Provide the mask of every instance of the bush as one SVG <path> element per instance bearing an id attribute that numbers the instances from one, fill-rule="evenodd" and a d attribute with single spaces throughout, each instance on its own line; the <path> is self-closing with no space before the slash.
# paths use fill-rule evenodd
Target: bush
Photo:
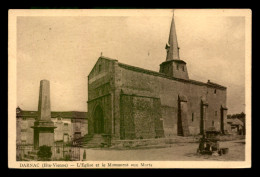
<path id="1" fill-rule="evenodd" d="M 69 154 L 65 154 L 64 159 L 64 161 L 71 161 L 70 155 Z"/>
<path id="2" fill-rule="evenodd" d="M 51 146 L 48 146 L 44 145 L 39 147 L 39 151 L 37 153 L 38 159 L 42 161 L 48 161 L 50 160 L 52 155 Z"/>

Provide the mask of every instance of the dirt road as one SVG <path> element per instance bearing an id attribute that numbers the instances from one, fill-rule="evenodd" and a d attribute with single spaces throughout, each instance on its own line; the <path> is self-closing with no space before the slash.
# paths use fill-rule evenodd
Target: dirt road
<path id="1" fill-rule="evenodd" d="M 99 149 L 86 149 L 86 153 L 87 161 L 127 161 L 125 160 L 132 161 L 141 161 L 139 160 L 148 161 L 206 161 L 243 161 L 245 158 L 245 140 L 238 140 L 232 141 L 220 142 L 220 147 L 229 147 L 229 153 L 225 155 L 220 156 L 198 155 L 196 151 L 198 147 L 198 143 L 179 143 L 173 144 L 169 147 L 162 148 L 140 149 L 121 150 Z M 83 155 L 83 150 L 81 152 Z"/>

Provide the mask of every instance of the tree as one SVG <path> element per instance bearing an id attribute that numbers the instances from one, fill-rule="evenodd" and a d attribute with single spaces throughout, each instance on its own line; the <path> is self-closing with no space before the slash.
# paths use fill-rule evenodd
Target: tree
<path id="1" fill-rule="evenodd" d="M 84 148 L 83 156 L 83 160 L 86 160 L 86 150 Z"/>
<path id="2" fill-rule="evenodd" d="M 50 160 L 52 155 L 51 146 L 48 146 L 44 145 L 39 147 L 39 151 L 37 153 L 38 159 L 41 161 L 48 161 Z"/>

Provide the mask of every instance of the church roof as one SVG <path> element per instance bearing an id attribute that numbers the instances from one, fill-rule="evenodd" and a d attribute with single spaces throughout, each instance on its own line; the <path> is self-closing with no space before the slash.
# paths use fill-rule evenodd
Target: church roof
<path id="1" fill-rule="evenodd" d="M 210 81 L 209 79 L 207 83 L 209 85 L 220 87 L 222 86 L 218 84 Z"/>
<path id="2" fill-rule="evenodd" d="M 164 62 L 160 65 L 172 62 L 174 62 L 182 64 L 186 64 L 186 62 L 182 60 L 168 60 Z"/>
<path id="3" fill-rule="evenodd" d="M 167 54 L 166 61 L 173 60 L 178 60 L 180 59 L 179 54 L 179 48 L 177 40 L 176 30 L 175 26 L 174 15 L 173 13 L 172 20 L 170 30 L 168 42 L 166 45 L 165 49 L 167 50 Z"/>
<path id="4" fill-rule="evenodd" d="M 103 56 L 98 57 L 101 58 L 106 59 L 112 61 L 118 61 L 115 59 Z"/>
<path id="5" fill-rule="evenodd" d="M 227 88 L 221 85 L 210 82 L 206 83 L 189 79 L 188 80 L 184 79 L 177 78 L 169 76 L 163 73 L 153 71 L 145 69 L 138 67 L 133 66 L 126 64 L 118 62 L 118 65 L 123 68 L 134 71 L 148 74 L 156 76 L 163 77 L 169 79 L 178 81 L 183 82 L 190 83 L 192 84 L 205 86 L 221 89 L 225 89 Z"/>

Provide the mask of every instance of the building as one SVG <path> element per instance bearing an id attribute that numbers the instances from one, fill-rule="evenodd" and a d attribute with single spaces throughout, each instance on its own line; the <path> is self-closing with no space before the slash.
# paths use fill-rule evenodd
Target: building
<path id="1" fill-rule="evenodd" d="M 209 81 L 206 83 L 193 80 L 189 78 L 188 69 L 185 61 L 180 58 L 174 19 L 174 16 L 172 19 L 168 43 L 165 48 L 167 52 L 166 60 L 161 63 L 159 72 L 149 70 L 121 63 L 117 60 L 103 56 L 99 57 L 95 65 L 88 76 L 88 102 L 87 100 L 89 118 L 88 125 L 88 134 L 106 134 L 115 139 L 125 139 L 154 138 L 178 136 L 185 136 L 201 134 L 208 128 L 212 126 L 224 133 L 226 130 L 226 118 L 227 114 L 226 101 L 227 87 Z"/>
<path id="2" fill-rule="evenodd" d="M 54 141 L 57 142 L 68 142 L 74 139 L 80 138 L 81 137 L 87 134 L 88 130 L 87 112 L 81 112 L 71 111 L 69 112 L 51 112 L 51 119 L 54 123 L 55 128 L 54 131 Z M 30 111 L 22 110 L 21 108 L 17 107 L 16 112 L 16 116 L 17 120 L 16 122 L 17 130 L 16 128 L 17 138 L 16 143 L 18 144 L 22 144 L 33 145 L 34 141 L 34 133 L 33 128 L 35 120 L 37 119 L 38 113 L 37 111 Z"/>
<path id="3" fill-rule="evenodd" d="M 233 118 L 231 119 L 227 119 L 227 123 L 230 127 L 228 128 L 230 133 L 232 134 L 239 135 L 245 135 L 244 127 L 244 123 L 239 119 L 237 118 Z"/>

